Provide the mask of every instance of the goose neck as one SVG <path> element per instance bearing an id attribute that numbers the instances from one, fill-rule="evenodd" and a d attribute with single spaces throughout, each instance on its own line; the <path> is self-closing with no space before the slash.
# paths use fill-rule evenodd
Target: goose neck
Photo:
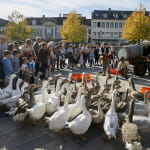
<path id="1" fill-rule="evenodd" d="M 132 77 L 130 80 L 130 83 L 129 83 L 131 87 L 132 90 L 136 91 L 135 86 L 133 79 Z"/>
<path id="2" fill-rule="evenodd" d="M 88 112 L 88 111 L 85 105 L 85 96 L 82 96 L 81 98 L 82 102 L 82 106 L 83 114 L 89 113 Z"/>
<path id="3" fill-rule="evenodd" d="M 16 90 L 19 94 L 21 92 L 20 88 L 20 84 L 21 80 L 19 79 L 18 79 L 16 87 Z"/>
<path id="4" fill-rule="evenodd" d="M 134 100 L 131 100 L 129 110 L 128 117 L 128 121 L 131 122 L 133 121 L 134 107 Z"/>
<path id="5" fill-rule="evenodd" d="M 150 91 L 146 91 L 144 94 L 144 101 L 147 105 L 148 103 L 148 96 L 150 95 Z"/>
<path id="6" fill-rule="evenodd" d="M 112 94 L 112 100 L 110 108 L 111 111 L 115 111 L 115 99 L 116 93 L 116 89 L 115 89 Z"/>
<path id="7" fill-rule="evenodd" d="M 64 108 L 68 108 L 68 103 L 70 95 L 71 94 L 67 94 L 64 102 Z"/>
<path id="8" fill-rule="evenodd" d="M 12 90 L 12 84 L 14 83 L 12 83 L 14 78 L 17 76 L 12 75 L 11 77 L 10 75 L 9 85 L 8 83 L 8 88 L 11 88 Z"/>
<path id="9" fill-rule="evenodd" d="M 81 103 L 81 98 L 82 90 L 84 89 L 80 88 L 77 95 L 77 103 Z"/>

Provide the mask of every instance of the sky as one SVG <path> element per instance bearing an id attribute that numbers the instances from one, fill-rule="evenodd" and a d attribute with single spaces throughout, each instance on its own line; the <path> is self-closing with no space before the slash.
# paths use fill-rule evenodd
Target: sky
<path id="1" fill-rule="evenodd" d="M 47 17 L 55 17 L 59 16 L 59 13 L 61 13 L 61 15 L 68 13 L 73 10 L 76 10 L 77 13 L 82 14 L 82 16 L 86 16 L 87 18 L 91 18 L 91 12 L 93 12 L 93 10 L 106 10 L 109 8 L 111 8 L 113 10 L 134 10 L 132 11 L 139 9 L 140 3 L 148 10 L 150 11 L 150 1 L 148 0 L 0 0 L 0 18 L 7 19 L 7 16 L 11 14 L 12 11 L 16 10 L 18 11 L 26 17 L 40 17 L 43 15 L 45 15 Z"/>

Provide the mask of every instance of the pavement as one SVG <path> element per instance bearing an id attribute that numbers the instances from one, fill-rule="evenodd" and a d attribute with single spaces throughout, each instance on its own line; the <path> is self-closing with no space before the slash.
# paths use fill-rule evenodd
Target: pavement
<path id="1" fill-rule="evenodd" d="M 41 122 L 36 125 L 37 126 L 32 126 L 30 122 L 22 123 L 17 123 L 12 121 L 11 117 L 5 115 L 3 111 L 1 109 L 0 112 L 0 150 L 125 150 L 123 141 L 122 143 L 122 138 L 119 130 L 119 133 L 116 139 L 111 139 L 113 140 L 107 141 L 105 139 L 105 134 L 103 130 L 103 125 L 101 125 L 101 129 L 94 125 L 91 125 L 90 129 L 88 131 L 85 135 L 87 139 L 88 140 L 82 141 L 81 141 L 79 137 L 75 135 L 74 135 L 67 129 L 66 128 L 63 135 L 59 135 L 52 131 L 50 131 L 46 123 L 45 122 Z M 75 73 L 82 73 L 83 71 L 87 73 L 90 73 L 94 75 L 98 72 L 100 71 L 100 67 L 95 66 L 91 68 L 82 69 L 78 68 L 73 70 L 69 69 L 55 71 L 55 74 L 60 73 L 67 77 L 70 72 Z M 143 77 L 135 77 L 134 79 L 136 88 L 138 89 L 142 86 L 150 86 L 150 78 L 149 76 L 145 76 Z M 150 150 L 150 129 L 149 132 L 140 131 L 142 136 L 143 141 L 143 145 L 145 149 Z M 127 85 L 127 80 L 123 78 L 120 78 L 121 82 L 123 80 L 122 85 L 124 89 Z M 101 78 L 102 82 L 104 82 L 104 77 Z"/>

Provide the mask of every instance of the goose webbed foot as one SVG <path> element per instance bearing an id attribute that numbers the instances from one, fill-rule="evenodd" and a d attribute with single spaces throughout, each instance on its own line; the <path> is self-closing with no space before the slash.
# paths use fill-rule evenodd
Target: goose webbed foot
<path id="1" fill-rule="evenodd" d="M 82 135 L 80 135 L 80 140 L 84 141 L 87 140 L 87 137 L 86 137 Z"/>
<path id="2" fill-rule="evenodd" d="M 63 135 L 64 134 L 64 130 L 62 129 L 56 132 L 58 135 Z"/>
<path id="3" fill-rule="evenodd" d="M 104 135 L 103 139 L 102 137 L 103 141 L 105 141 L 107 144 L 110 140 L 109 137 L 106 135 Z"/>

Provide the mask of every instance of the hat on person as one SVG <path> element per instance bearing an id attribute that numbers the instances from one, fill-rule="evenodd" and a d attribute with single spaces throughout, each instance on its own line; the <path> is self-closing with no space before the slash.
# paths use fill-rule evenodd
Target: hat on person
<path id="1" fill-rule="evenodd" d="M 48 48 L 55 45 L 53 41 L 51 41 L 47 44 L 47 48 Z"/>
<path id="2" fill-rule="evenodd" d="M 40 37 L 36 37 L 36 40 L 40 40 L 42 38 Z"/>
<path id="3" fill-rule="evenodd" d="M 33 41 L 29 38 L 24 41 L 27 43 L 31 42 L 30 43 Z"/>

